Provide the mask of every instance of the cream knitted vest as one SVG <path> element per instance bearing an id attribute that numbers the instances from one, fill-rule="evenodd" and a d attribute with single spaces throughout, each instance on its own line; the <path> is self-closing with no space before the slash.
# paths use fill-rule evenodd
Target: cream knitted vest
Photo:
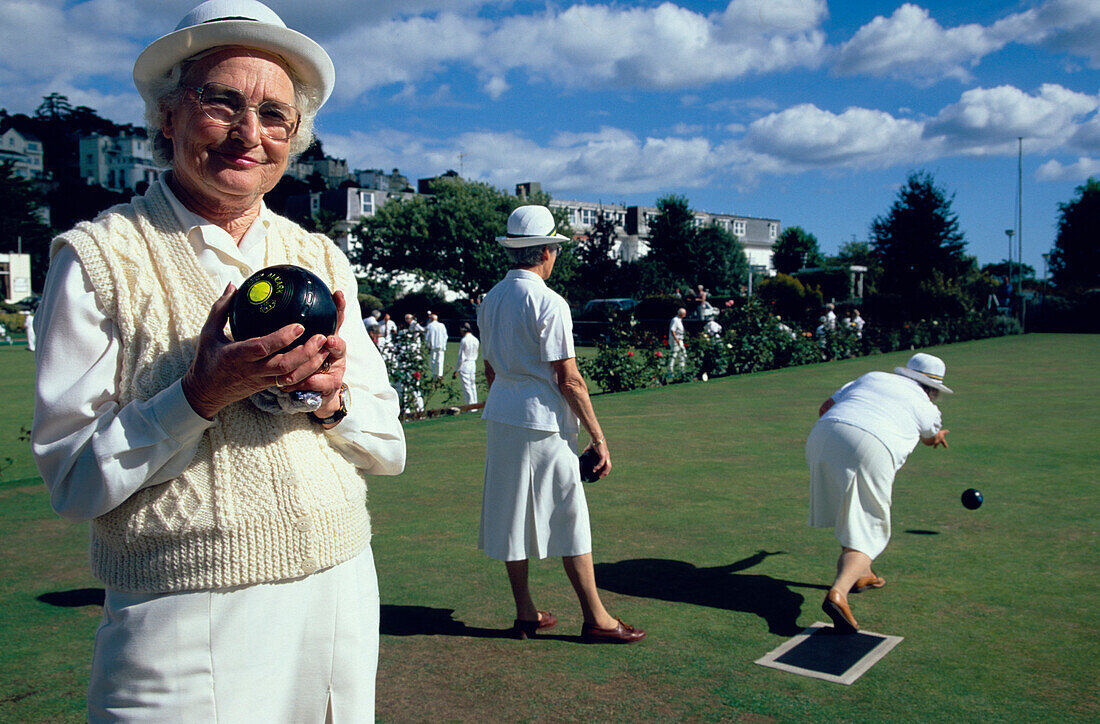
<path id="1" fill-rule="evenodd" d="M 223 409 L 203 436 L 191 465 L 179 478 L 137 492 L 117 508 L 93 521 L 91 528 L 91 560 L 94 574 L 110 588 L 127 591 L 160 592 L 221 588 L 300 577 L 354 557 L 371 539 L 364 477 L 325 441 L 323 433 L 303 415 L 264 414 L 245 399 Z M 84 223 L 54 240 L 53 252 L 66 242 L 74 248 L 91 280 L 99 304 L 119 329 L 123 350 L 119 382 L 119 404 L 148 399 L 183 376 L 193 358 L 200 330 L 220 292 L 203 269 L 158 184 L 143 197 L 105 211 L 94 222 Z M 311 269 L 331 286 L 351 275 L 345 258 L 326 237 L 310 234 L 279 216 L 268 231 L 267 264 L 292 263 Z"/>

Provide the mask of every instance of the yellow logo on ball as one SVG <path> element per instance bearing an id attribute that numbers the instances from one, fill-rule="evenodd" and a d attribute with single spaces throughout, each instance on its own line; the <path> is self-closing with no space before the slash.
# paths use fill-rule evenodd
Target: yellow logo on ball
<path id="1" fill-rule="evenodd" d="M 266 280 L 260 280 L 251 287 L 248 292 L 248 298 L 251 303 L 255 305 L 259 305 L 266 301 L 271 297 L 273 290 L 272 284 Z"/>

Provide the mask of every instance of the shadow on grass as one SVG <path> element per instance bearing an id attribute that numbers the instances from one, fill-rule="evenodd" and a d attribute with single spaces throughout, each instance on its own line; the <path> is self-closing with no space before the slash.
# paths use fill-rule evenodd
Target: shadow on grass
<path id="1" fill-rule="evenodd" d="M 700 568 L 688 562 L 665 559 L 636 559 L 595 565 L 598 587 L 622 594 L 751 613 L 765 620 L 771 633 L 783 636 L 794 636 L 804 629 L 797 624 L 804 597 L 792 591 L 791 587 L 827 590 L 829 586 L 781 580 L 765 575 L 740 574 L 739 572 L 757 565 L 769 556 L 783 553 L 760 551 L 752 556 L 728 565 Z"/>
<path id="2" fill-rule="evenodd" d="M 939 534 L 939 532 L 937 531 L 922 529 L 907 529 L 905 532 L 909 534 L 920 535 L 925 535 L 930 536 Z"/>
<path id="3" fill-rule="evenodd" d="M 380 608 L 380 631 L 381 635 L 402 636 L 431 635 L 460 636 L 487 638 L 512 638 L 510 629 L 494 629 L 469 626 L 454 617 L 454 609 L 435 608 L 423 606 L 382 604 Z"/>
<path id="4" fill-rule="evenodd" d="M 105 599 L 105 590 L 101 588 L 81 588 L 62 591 L 44 593 L 37 597 L 38 601 L 52 606 L 70 608 L 89 606 L 103 606 Z"/>

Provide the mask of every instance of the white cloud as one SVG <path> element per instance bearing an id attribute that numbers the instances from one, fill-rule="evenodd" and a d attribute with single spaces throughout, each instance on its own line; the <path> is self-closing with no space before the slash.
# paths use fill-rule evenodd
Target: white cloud
<path id="1" fill-rule="evenodd" d="M 945 108 L 926 125 L 925 138 L 936 138 L 955 152 L 970 155 L 1002 154 L 1016 149 L 1018 138 L 1022 137 L 1030 152 L 1049 150 L 1062 146 L 1080 132 L 1083 143 L 1088 143 L 1089 130 L 1095 125 L 1095 120 L 1083 131 L 1081 122 L 1084 117 L 1095 112 L 1100 105 L 1100 97 L 1075 92 L 1055 84 L 1044 84 L 1034 96 L 1011 86 L 1001 86 L 988 89 L 981 88 L 965 91 L 958 102 Z"/>
<path id="2" fill-rule="evenodd" d="M 851 107 L 838 115 L 809 104 L 803 104 L 761 118 L 750 124 L 741 145 L 746 150 L 771 158 L 774 166 L 789 171 L 833 167 L 881 167 L 926 157 L 925 144 L 921 142 L 922 125 L 915 121 L 895 118 L 882 111 Z"/>
<path id="3" fill-rule="evenodd" d="M 1090 177 L 1100 177 L 1100 158 L 1080 157 L 1074 164 L 1064 165 L 1056 160 L 1050 160 L 1040 166 L 1036 173 L 1036 178 L 1041 181 L 1078 181 L 1083 182 Z"/>
<path id="4" fill-rule="evenodd" d="M 1053 51 L 1084 57 L 1092 68 L 1100 68 L 1100 4 L 1092 0 L 1050 0 L 1039 7 L 1009 18 L 1004 21 L 1019 31 L 1018 41 L 1037 45 Z"/>
<path id="5" fill-rule="evenodd" d="M 980 25 L 970 24 L 947 29 L 931 18 L 928 10 L 912 4 L 900 6 L 889 19 L 880 15 L 863 27 L 848 41 L 840 46 L 832 70 L 837 74 L 884 76 L 926 83 L 949 77 L 964 81 L 970 79 L 970 70 L 982 57 L 1004 45 L 1006 41 L 995 38 Z"/>

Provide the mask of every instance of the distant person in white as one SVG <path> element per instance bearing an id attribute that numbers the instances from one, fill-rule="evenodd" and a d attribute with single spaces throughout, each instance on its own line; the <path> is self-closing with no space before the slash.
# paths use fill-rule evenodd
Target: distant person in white
<path id="1" fill-rule="evenodd" d="M 463 395 L 464 405 L 476 404 L 478 400 L 476 382 L 476 363 L 479 353 L 480 342 L 472 332 L 469 324 L 463 324 L 460 329 L 461 338 L 458 350 L 458 358 L 455 372 L 452 377 L 456 376 L 460 379 Z"/>
<path id="2" fill-rule="evenodd" d="M 34 318 L 34 312 L 32 311 L 27 314 L 25 321 L 25 326 L 27 341 L 27 349 L 32 352 L 36 350 L 36 333 L 33 326 Z"/>
<path id="3" fill-rule="evenodd" d="M 507 236 L 496 238 L 506 249 L 513 268 L 485 297 L 477 312 L 489 392 L 483 416 L 487 423 L 486 465 L 478 546 L 491 558 L 505 562 L 517 613 L 512 630 L 516 638 L 528 638 L 557 624 L 555 615 L 536 609 L 528 586 L 528 558 L 560 556 L 583 613 L 582 639 L 589 642 L 627 643 L 642 639 L 645 633 L 609 615 L 602 603 L 595 583 L 589 514 L 576 453 L 578 426 L 582 423 L 592 440 L 586 448 L 598 456 L 593 471 L 601 479 L 611 471 L 609 449 L 576 362 L 569 308 L 564 299 L 546 286 L 564 237 L 556 233 L 553 216 L 545 206 L 520 206 L 508 217 Z"/>
<path id="4" fill-rule="evenodd" d="M 837 318 L 835 312 L 835 304 L 829 303 L 825 305 L 826 312 L 823 319 L 825 328 L 829 330 L 834 330 L 837 326 Z"/>
<path id="5" fill-rule="evenodd" d="M 939 409 L 933 404 L 941 392 L 952 393 L 943 383 L 945 364 L 940 358 L 924 353 L 913 354 L 906 367 L 897 367 L 894 374 L 872 371 L 845 385 L 821 405 L 818 422 L 814 425 L 806 445 L 806 457 L 810 472 L 809 526 L 833 528 L 842 548 L 837 564 L 837 575 L 821 607 L 831 617 L 838 632 L 853 633 L 859 629 L 847 601 L 848 593 L 883 587 L 886 581 L 871 571 L 871 562 L 885 549 L 891 533 L 890 510 L 894 477 L 919 441 L 931 447 L 948 447 Z"/>
<path id="6" fill-rule="evenodd" d="M 856 331 L 857 338 L 862 338 L 863 330 L 866 324 L 865 320 L 861 316 L 859 309 L 854 309 L 852 314 L 851 325 Z"/>
<path id="7" fill-rule="evenodd" d="M 684 343 L 685 329 L 682 321 L 686 316 L 686 309 L 681 307 L 670 323 L 668 335 L 668 343 L 670 350 L 668 366 L 670 373 L 674 373 L 678 367 L 681 372 L 685 369 L 686 357 L 686 348 Z"/>
<path id="8" fill-rule="evenodd" d="M 445 325 L 438 321 L 438 314 L 429 313 L 429 321 L 425 329 L 426 342 L 429 350 L 429 369 L 432 375 L 437 378 L 442 378 L 444 373 L 444 360 L 448 335 Z"/>

